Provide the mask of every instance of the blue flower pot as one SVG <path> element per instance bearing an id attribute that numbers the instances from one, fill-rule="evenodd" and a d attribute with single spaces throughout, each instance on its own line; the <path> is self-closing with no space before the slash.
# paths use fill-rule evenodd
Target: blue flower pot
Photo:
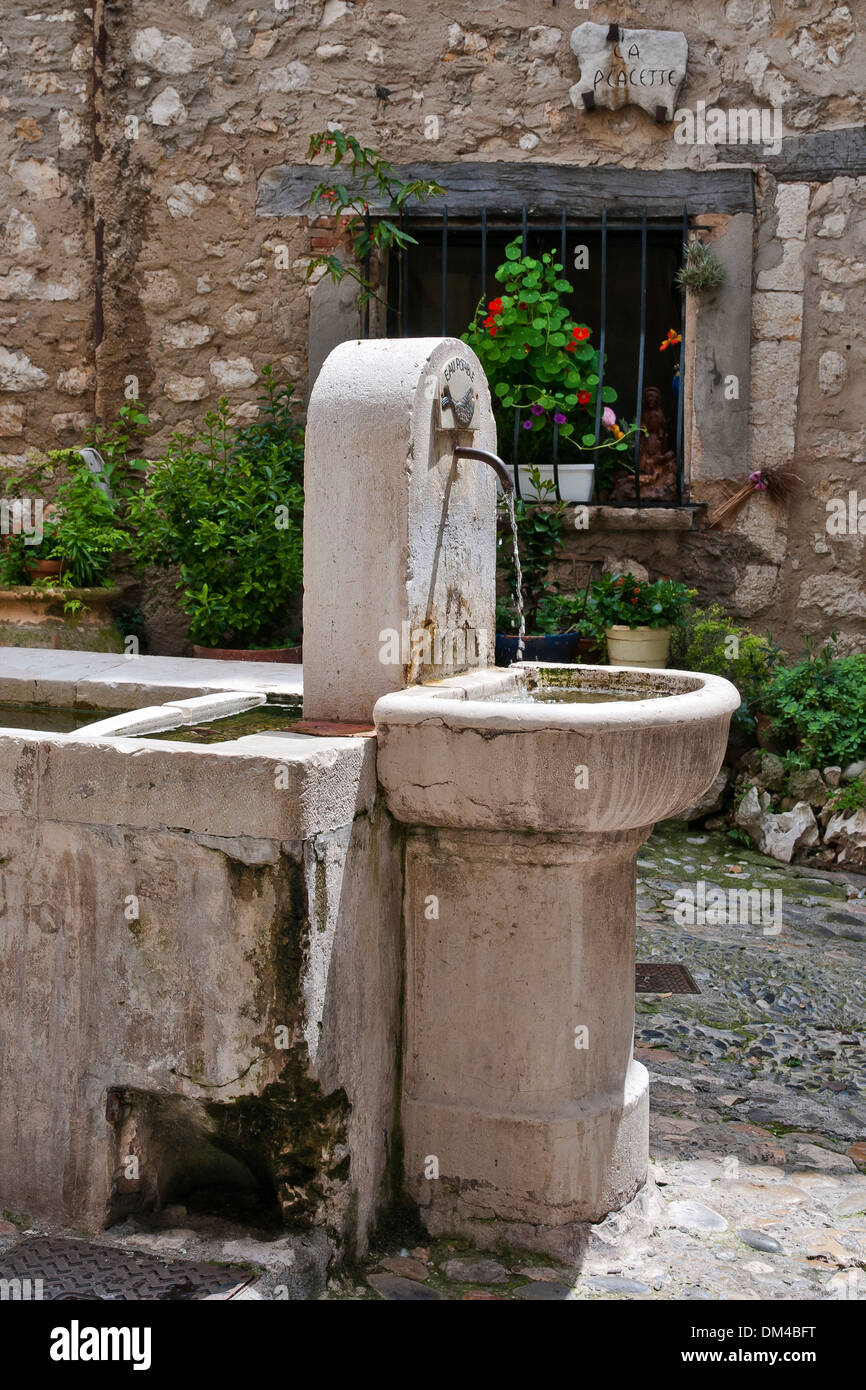
<path id="1" fill-rule="evenodd" d="M 575 633 L 546 635 L 527 635 L 524 639 L 523 660 L 543 662 L 577 664 L 579 657 L 579 645 L 582 639 Z M 500 666 L 508 666 L 518 659 L 518 636 L 511 634 L 497 634 L 495 642 L 495 665 Z"/>

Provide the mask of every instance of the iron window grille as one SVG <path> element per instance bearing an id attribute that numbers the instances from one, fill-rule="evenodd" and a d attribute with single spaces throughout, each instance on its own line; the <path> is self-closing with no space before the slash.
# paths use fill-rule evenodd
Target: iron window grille
<path id="1" fill-rule="evenodd" d="M 617 320 L 629 319 L 629 334 L 637 346 L 630 374 L 634 392 L 634 417 L 639 426 L 644 388 L 647 384 L 649 259 L 659 265 L 659 251 L 665 252 L 665 283 L 670 289 L 670 316 L 665 328 L 675 327 L 680 334 L 678 387 L 667 389 L 667 419 L 673 419 L 673 447 L 676 463 L 676 505 L 685 505 L 684 451 L 685 295 L 673 287 L 673 276 L 683 263 L 689 232 L 689 214 L 685 205 L 678 219 L 649 218 L 644 206 L 636 218 L 612 220 L 604 207 L 598 220 L 570 219 L 567 208 L 561 208 L 557 221 L 532 215 L 524 205 L 517 220 L 489 215 L 486 207 L 474 218 L 449 219 L 447 206 L 434 215 L 422 209 L 411 217 L 404 211 L 401 227 L 418 241 L 388 258 L 386 329 L 388 336 L 461 335 L 467 327 L 479 298 L 487 302 L 496 292 L 491 278 L 506 243 L 520 234 L 525 255 L 534 242 L 559 251 L 564 276 L 572 278 L 567 253 L 572 239 L 595 247 L 590 260 L 597 267 L 597 311 L 591 311 L 584 299 L 575 317 L 593 327 L 599 355 L 599 373 L 593 430 L 597 446 L 602 440 L 602 391 L 611 368 L 611 351 L 616 349 Z M 635 295 L 625 304 L 620 296 L 611 305 L 611 253 L 632 275 L 639 265 Z M 455 298 L 453 278 L 456 262 L 463 280 L 471 279 L 479 288 L 468 315 L 454 323 Z M 641 499 L 639 471 L 641 433 L 638 427 L 631 445 L 635 498 L 612 505 L 648 507 L 672 504 Z M 521 425 L 526 412 L 516 408 L 510 459 L 517 497 L 521 495 L 520 464 Z M 550 497 L 561 501 L 559 427 L 553 423 L 551 459 L 554 490 Z M 419 304 L 411 289 L 420 276 L 426 278 L 427 293 Z M 364 309 L 363 335 L 370 337 L 370 302 Z M 432 293 L 431 263 L 439 261 L 437 289 Z M 580 455 L 598 467 L 598 449 Z M 627 371 L 621 360 L 616 370 L 618 388 Z M 654 329 L 661 331 L 658 310 Z M 369 281 L 369 261 L 364 276 Z"/>

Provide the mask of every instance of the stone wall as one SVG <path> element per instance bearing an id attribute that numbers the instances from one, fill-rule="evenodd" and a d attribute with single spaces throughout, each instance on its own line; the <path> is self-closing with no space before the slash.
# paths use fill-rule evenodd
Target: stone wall
<path id="1" fill-rule="evenodd" d="M 310 135 L 335 122 L 399 162 L 434 161 L 446 165 L 465 159 L 671 170 L 749 164 L 756 170 L 751 359 L 729 366 L 750 385 L 750 446 L 703 476 L 693 457 L 694 492 L 712 504 L 761 461 L 793 456 L 805 488 L 787 514 L 753 497 L 732 525 L 716 531 L 575 534 L 567 553 L 574 574 L 586 560 L 635 559 L 654 572 L 682 573 L 792 644 L 798 629 L 842 631 L 849 646 L 866 642 L 863 534 L 826 535 L 826 501 L 863 486 L 864 426 L 857 384 L 863 377 L 864 199 L 864 156 L 844 134 L 860 122 L 866 43 L 858 8 L 829 0 L 625 3 L 603 16 L 623 24 L 683 30 L 689 42 L 688 70 L 677 104 L 783 108 L 783 151 L 677 143 L 672 130 L 635 107 L 586 113 L 568 97 L 579 71 L 568 42 L 572 27 L 598 15 L 563 3 L 423 3 L 419 0 L 273 0 L 255 11 L 236 0 L 97 0 L 92 8 L 37 12 L 22 0 L 8 0 L 0 29 L 0 456 L 16 461 L 29 449 L 73 442 L 92 418 L 109 416 L 136 390 L 156 422 L 153 452 L 172 429 L 195 418 L 224 394 L 244 413 L 252 412 L 257 370 L 274 360 L 306 390 L 311 297 L 326 336 L 334 290 L 305 282 L 307 261 L 329 236 L 302 216 L 257 216 L 257 190 L 281 165 L 303 166 Z"/>

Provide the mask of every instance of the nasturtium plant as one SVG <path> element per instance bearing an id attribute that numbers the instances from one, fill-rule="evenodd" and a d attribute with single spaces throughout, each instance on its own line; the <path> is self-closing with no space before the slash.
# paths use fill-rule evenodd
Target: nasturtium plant
<path id="1" fill-rule="evenodd" d="M 538 258 L 523 254 L 520 236 L 506 246 L 505 260 L 495 273 L 503 292 L 489 301 L 482 300 L 464 339 L 477 353 L 490 385 L 501 438 L 510 441 L 515 409 L 521 412 L 519 458 L 525 464 L 546 462 L 551 455 L 554 424 L 566 449 L 624 451 L 634 427 L 618 421 L 613 408 L 617 393 L 610 385 L 602 385 L 602 438 L 596 443 L 595 420 L 599 386 L 599 355 L 590 342 L 591 328 L 574 321 L 563 299 L 573 291 L 553 250 Z"/>

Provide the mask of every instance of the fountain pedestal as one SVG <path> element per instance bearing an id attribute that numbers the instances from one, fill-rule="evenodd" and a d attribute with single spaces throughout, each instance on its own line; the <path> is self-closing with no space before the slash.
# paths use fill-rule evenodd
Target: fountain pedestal
<path id="1" fill-rule="evenodd" d="M 374 708 L 379 744 L 378 777 L 391 813 L 406 824 L 404 919 L 406 946 L 403 1081 L 404 1181 L 432 1233 L 463 1233 L 481 1245 L 525 1246 L 570 1259 L 580 1253 L 589 1226 L 627 1203 L 646 1182 L 648 1159 L 648 1076 L 633 1056 L 635 860 L 655 821 L 682 810 L 716 772 L 724 754 L 729 719 L 740 698 L 729 682 L 693 673 L 593 667 L 538 667 L 528 664 L 461 677 L 383 697 Z M 564 681 L 599 703 L 559 703 Z"/>
<path id="2" fill-rule="evenodd" d="M 600 1219 L 634 1195 L 647 1178 L 648 1084 L 646 1069 L 632 1058 L 634 1003 L 634 860 L 647 830 L 605 836 L 431 829 L 409 831 L 406 858 L 406 980 L 403 1120 L 406 1182 L 432 1232 L 460 1230 L 477 1238 L 481 1224 L 559 1228 Z M 431 897 L 439 916 L 429 917 Z"/>

